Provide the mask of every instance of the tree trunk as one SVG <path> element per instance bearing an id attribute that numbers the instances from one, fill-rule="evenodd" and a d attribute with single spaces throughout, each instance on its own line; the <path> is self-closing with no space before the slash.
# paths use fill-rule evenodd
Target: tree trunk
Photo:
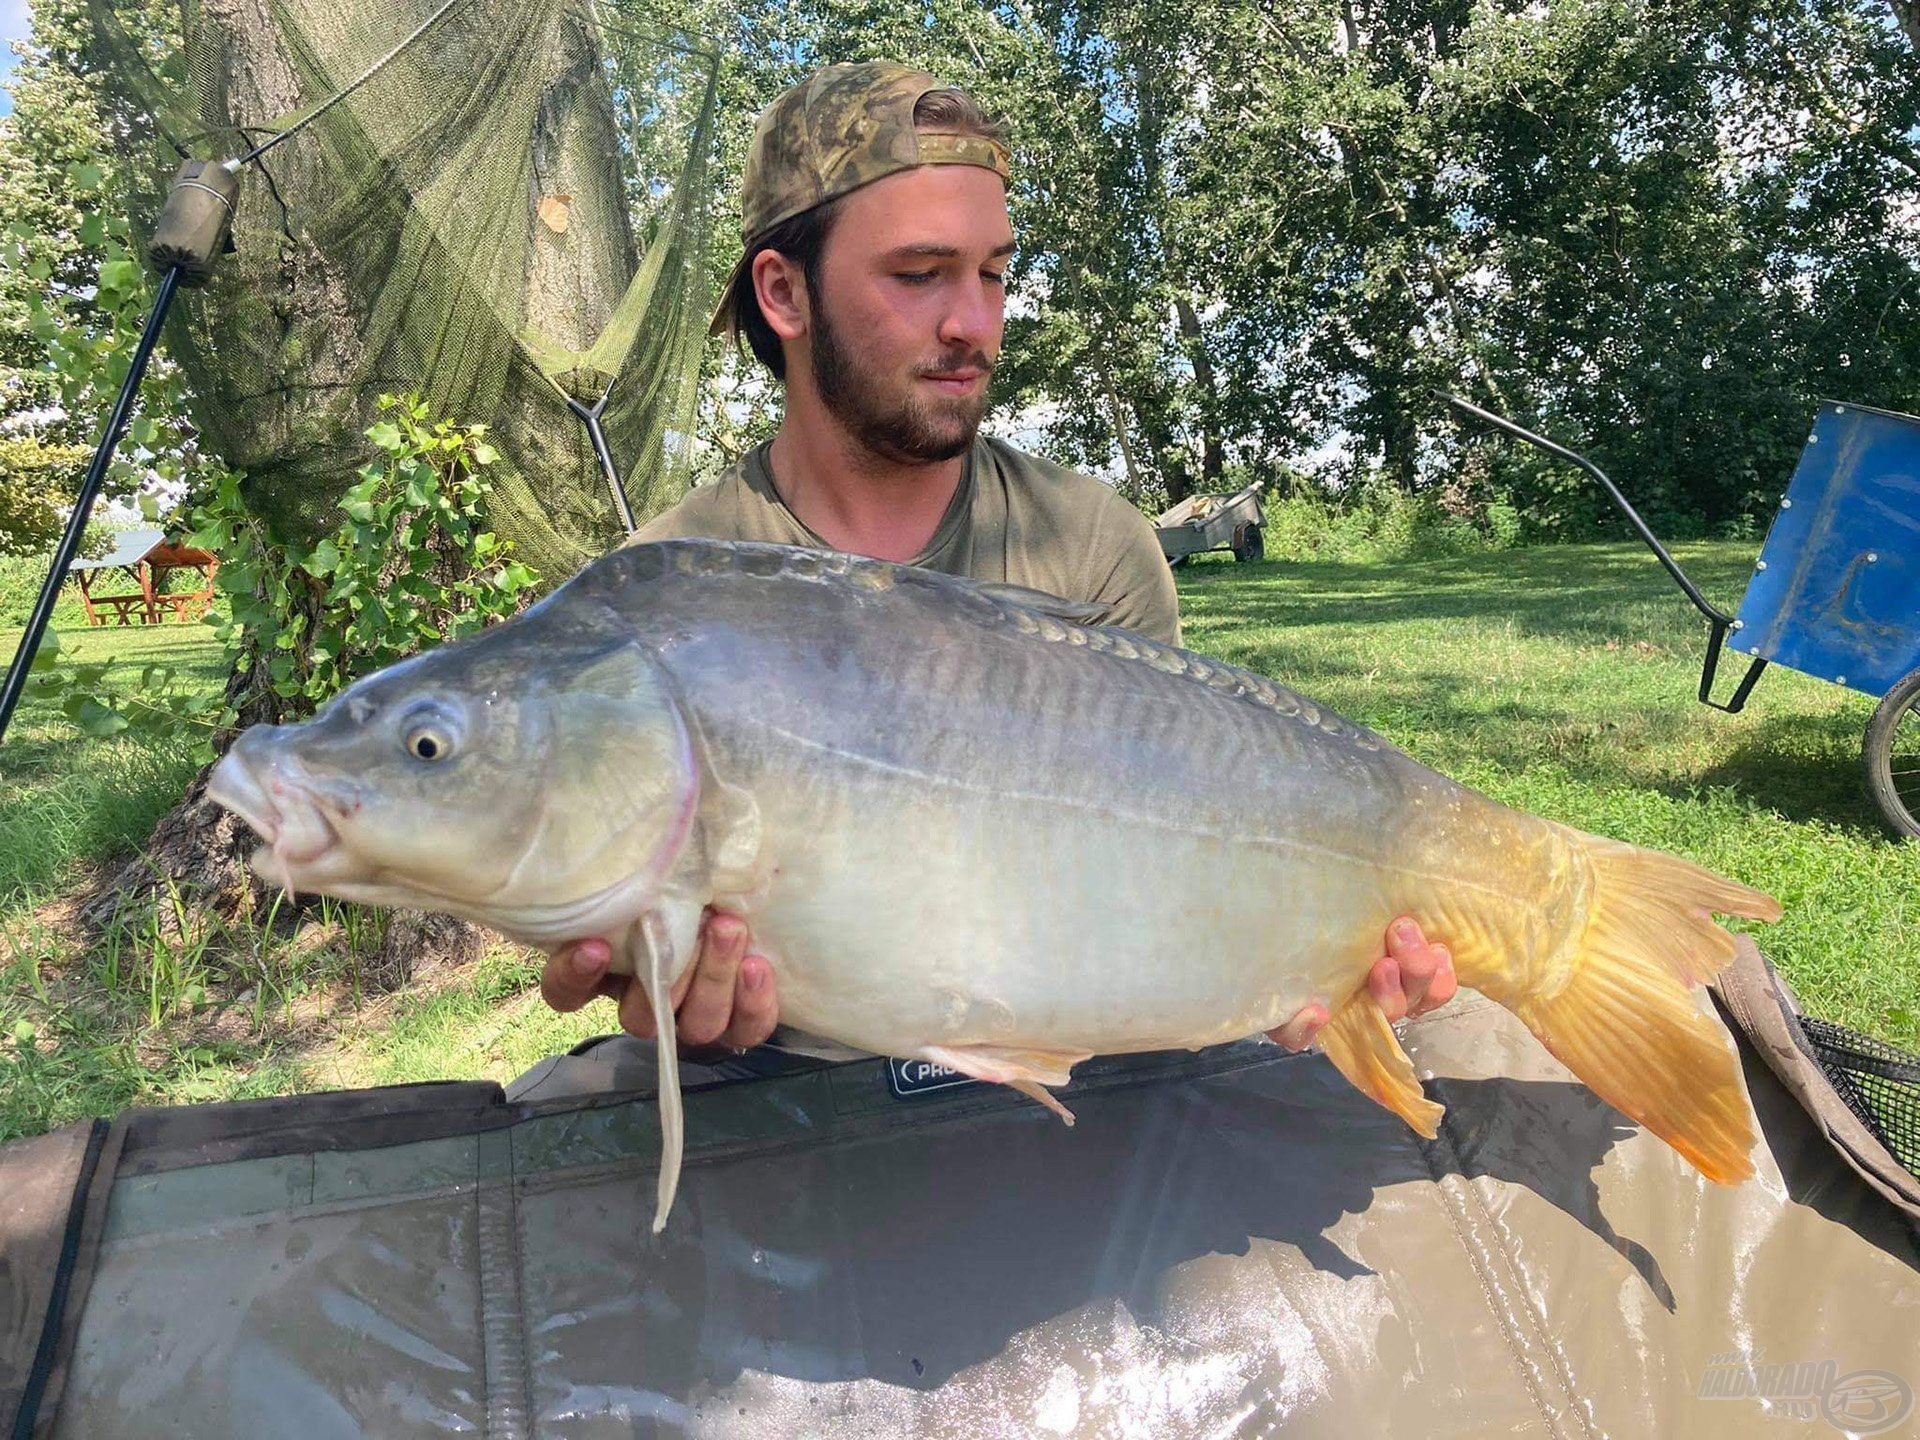
<path id="1" fill-rule="evenodd" d="M 1190 470 L 1181 452 L 1181 445 L 1165 418 L 1150 405 L 1136 397 L 1132 404 L 1139 432 L 1146 438 L 1167 495 L 1169 506 L 1177 504 L 1195 492 Z"/>
<path id="2" fill-rule="evenodd" d="M 1108 403 L 1110 417 L 1132 498 L 1138 499 L 1146 494 L 1146 485 L 1135 462 L 1123 406 L 1108 362 L 1104 354 L 1100 354 L 1097 363 L 1104 395 Z"/>
<path id="3" fill-rule="evenodd" d="M 1186 293 L 1176 293 L 1175 308 L 1186 351 L 1200 392 L 1202 432 L 1202 486 L 1205 491 L 1218 491 L 1222 486 L 1223 467 L 1220 407 L 1217 384 L 1199 320 Z"/>

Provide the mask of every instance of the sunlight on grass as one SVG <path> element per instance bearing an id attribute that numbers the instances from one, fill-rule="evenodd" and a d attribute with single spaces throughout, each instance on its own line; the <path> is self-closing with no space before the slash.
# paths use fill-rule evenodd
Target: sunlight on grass
<path id="1" fill-rule="evenodd" d="M 619 1028 L 611 1002 L 597 1001 L 570 1016 L 554 1013 L 539 999 L 537 963 L 509 947 L 498 947 L 470 969 L 425 993 L 397 995 L 388 1011 L 348 1034 L 328 1061 L 327 1085 L 381 1085 L 450 1078 L 510 1080 L 547 1056 L 565 1052 L 587 1038 Z"/>
<path id="2" fill-rule="evenodd" d="M 28 694 L 17 713 L 0 750 L 0 917 L 71 880 L 74 864 L 128 852 L 147 836 L 155 822 L 177 801 L 199 767 L 191 757 L 124 736 L 104 741 L 83 736 L 55 709 Z M 212 688 L 224 681 L 222 652 L 208 626 L 196 625 L 60 629 L 63 654 L 74 663 L 114 660 L 136 668 L 150 663 L 171 666 Z M 17 628 L 0 630 L 0 651 L 10 658 L 21 632 Z"/>

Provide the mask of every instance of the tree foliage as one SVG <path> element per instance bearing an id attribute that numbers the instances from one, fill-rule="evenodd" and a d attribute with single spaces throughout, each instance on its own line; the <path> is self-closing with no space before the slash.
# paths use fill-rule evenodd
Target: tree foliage
<path id="1" fill-rule="evenodd" d="M 15 107 L 0 123 L 0 554 L 44 551 L 57 534 L 128 365 L 152 296 L 151 279 L 137 255 L 137 228 L 152 217 L 132 217 L 110 142 L 114 127 L 126 123 L 92 57 L 91 38 L 78 0 L 34 0 L 32 40 L 8 85 Z M 171 501 L 181 499 L 199 461 L 178 375 L 162 355 L 148 373 L 140 404 L 103 491 L 108 498 L 145 494 Z M 144 6 L 129 16 L 165 43 L 164 10 Z"/>
<path id="2" fill-rule="evenodd" d="M 1910 409 L 1920 405 L 1920 26 L 1912 0 L 877 0 L 624 0 L 621 17 L 710 35 L 724 52 L 720 175 L 738 175 L 755 112 L 782 87 L 819 63 L 892 54 L 963 83 L 1011 121 L 1016 143 L 1014 292 L 998 419 L 1044 432 L 1044 448 L 1112 475 L 1146 504 L 1259 474 L 1337 494 L 1430 491 L 1456 514 L 1510 503 L 1532 536 L 1590 534 L 1606 517 L 1586 484 L 1524 453 L 1493 451 L 1456 429 L 1432 390 L 1457 389 L 1590 451 L 1667 529 L 1751 525 L 1783 484 L 1818 396 Z M 1 411 L 59 406 L 63 419 L 33 430 L 48 446 L 81 444 L 109 389 L 132 288 L 86 289 L 100 262 L 124 258 L 111 173 L 88 198 L 88 124 L 115 122 L 88 68 L 74 0 L 38 0 L 43 49 L 15 86 L 19 114 L 45 117 L 0 132 L 0 151 L 32 150 L 32 165 L 3 167 L 13 216 L 22 264 L 43 263 L 43 302 L 13 273 L 0 287 Z M 716 465 L 767 431 L 775 400 L 751 368 L 712 350 L 701 434 Z M 737 251 L 737 197 L 729 180 L 710 249 L 717 283 Z M 156 443 L 119 480 L 191 445 L 153 407 Z"/>

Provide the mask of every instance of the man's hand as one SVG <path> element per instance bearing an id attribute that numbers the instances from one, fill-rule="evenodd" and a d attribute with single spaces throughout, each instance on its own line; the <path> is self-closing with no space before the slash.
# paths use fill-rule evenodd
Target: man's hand
<path id="1" fill-rule="evenodd" d="M 1435 1009 L 1453 997 L 1458 985 L 1447 947 L 1427 942 L 1415 920 L 1402 916 L 1389 925 L 1384 955 L 1369 970 L 1368 987 L 1390 1023 Z M 1305 1049 L 1330 1018 L 1326 1005 L 1316 1001 L 1304 1007 L 1291 1021 L 1267 1034 L 1277 1043 L 1295 1052 Z"/>
<path id="2" fill-rule="evenodd" d="M 748 927 L 740 917 L 709 912 L 704 918 L 696 961 L 676 982 L 672 992 L 678 1042 L 689 1047 L 719 1042 L 740 1051 L 761 1044 L 772 1034 L 778 1016 L 773 970 L 764 956 L 748 953 Z M 655 1018 L 643 986 L 624 976 L 609 976 L 610 949 L 603 940 L 566 943 L 549 957 L 541 978 L 541 996 L 553 1010 L 572 1013 L 602 994 L 616 1000 L 622 1030 L 649 1040 L 657 1034 Z"/>

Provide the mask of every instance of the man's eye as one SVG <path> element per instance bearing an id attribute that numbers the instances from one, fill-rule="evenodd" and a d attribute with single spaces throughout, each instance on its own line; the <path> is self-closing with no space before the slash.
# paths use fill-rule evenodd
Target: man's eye
<path id="1" fill-rule="evenodd" d="M 998 285 L 1005 285 L 1007 276 L 1002 272 L 982 271 L 982 278 L 987 282 Z"/>
<path id="2" fill-rule="evenodd" d="M 934 270 L 928 270 L 919 272 L 901 272 L 896 277 L 905 283 L 917 285 L 930 282 L 937 277 L 938 272 Z"/>

